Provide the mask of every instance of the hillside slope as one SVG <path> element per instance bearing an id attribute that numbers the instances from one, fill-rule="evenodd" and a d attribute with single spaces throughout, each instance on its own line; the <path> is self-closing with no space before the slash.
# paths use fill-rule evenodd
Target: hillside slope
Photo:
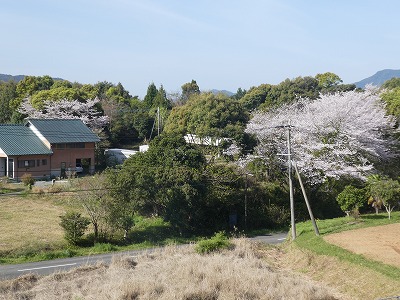
<path id="1" fill-rule="evenodd" d="M 376 86 L 380 86 L 386 81 L 394 77 L 400 77 L 400 70 L 386 69 L 379 71 L 373 75 L 369 77 L 355 83 L 353 84 L 355 84 L 357 88 L 363 88 L 368 84 L 372 84 Z"/>
<path id="2" fill-rule="evenodd" d="M 18 82 L 22 80 L 25 76 L 26 75 L 17 75 L 15 76 L 7 74 L 0 74 L 0 81 L 4 81 L 7 82 L 11 81 Z"/>

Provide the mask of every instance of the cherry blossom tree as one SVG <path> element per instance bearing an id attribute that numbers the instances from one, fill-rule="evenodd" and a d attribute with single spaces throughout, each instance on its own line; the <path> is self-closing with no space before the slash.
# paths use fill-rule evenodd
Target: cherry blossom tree
<path id="1" fill-rule="evenodd" d="M 30 102 L 29 98 L 25 98 L 22 102 L 18 110 L 21 114 L 25 114 L 30 118 L 38 118 L 49 119 L 53 118 L 68 119 L 80 119 L 90 128 L 97 131 L 101 130 L 109 121 L 108 116 L 104 116 L 95 106 L 99 102 L 98 98 L 84 102 L 76 100 L 45 101 L 43 109 L 39 110 L 34 108 Z"/>
<path id="2" fill-rule="evenodd" d="M 255 112 L 247 127 L 246 131 L 257 136 L 259 143 L 257 153 L 263 157 L 270 157 L 276 154 L 286 152 L 287 131 L 290 127 L 292 158 L 311 183 L 320 182 L 329 177 L 339 178 L 343 175 L 348 175 L 365 179 L 365 175 L 373 170 L 373 160 L 389 158 L 392 154 L 390 147 L 393 142 L 386 134 L 394 128 L 394 120 L 385 114 L 384 105 L 380 98 L 378 90 L 375 86 L 367 86 L 364 91 L 351 91 L 332 94 L 321 94 L 317 100 L 300 99 L 296 102 L 267 112 Z"/>

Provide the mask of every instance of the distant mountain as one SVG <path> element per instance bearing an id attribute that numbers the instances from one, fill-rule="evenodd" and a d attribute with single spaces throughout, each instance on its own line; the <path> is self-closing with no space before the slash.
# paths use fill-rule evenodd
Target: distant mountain
<path id="1" fill-rule="evenodd" d="M 356 87 L 360 88 L 364 88 L 367 84 L 372 84 L 376 86 L 380 86 L 386 81 L 392 78 L 396 77 L 396 78 L 400 77 L 400 70 L 385 69 L 380 71 L 379 71 L 375 74 L 372 76 L 355 83 Z"/>
<path id="2" fill-rule="evenodd" d="M 213 89 L 210 91 L 214 94 L 218 94 L 221 93 L 226 95 L 230 97 L 231 96 L 235 94 L 235 93 L 225 90 L 221 90 Z"/>
<path id="3" fill-rule="evenodd" d="M 4 81 L 6 82 L 13 81 L 17 83 L 22 80 L 28 75 L 16 75 L 16 76 L 5 74 L 0 74 L 0 81 Z M 52 79 L 57 81 L 59 80 L 63 80 L 65 79 L 59 78 L 55 78 L 53 77 Z"/>
<path id="4" fill-rule="evenodd" d="M 18 82 L 22 80 L 25 76 L 26 75 L 16 75 L 16 76 L 5 74 L 0 74 L 0 81 L 4 81 L 7 82 L 11 81 Z"/>

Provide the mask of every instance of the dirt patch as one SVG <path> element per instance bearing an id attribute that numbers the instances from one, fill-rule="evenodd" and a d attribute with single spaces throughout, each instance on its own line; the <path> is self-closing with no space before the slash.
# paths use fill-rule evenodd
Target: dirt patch
<path id="1" fill-rule="evenodd" d="M 393 224 L 367 228 L 357 229 L 328 235 L 324 237 L 325 241 L 353 252 L 357 254 L 361 254 L 368 258 L 398 267 L 400 267 L 400 223 Z"/>

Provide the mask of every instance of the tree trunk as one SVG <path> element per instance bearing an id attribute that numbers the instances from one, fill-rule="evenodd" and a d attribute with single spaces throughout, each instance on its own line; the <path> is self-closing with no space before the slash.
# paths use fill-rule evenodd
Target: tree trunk
<path id="1" fill-rule="evenodd" d="M 95 244 L 98 240 L 98 224 L 96 223 L 93 224 L 94 228 L 94 242 Z"/>

